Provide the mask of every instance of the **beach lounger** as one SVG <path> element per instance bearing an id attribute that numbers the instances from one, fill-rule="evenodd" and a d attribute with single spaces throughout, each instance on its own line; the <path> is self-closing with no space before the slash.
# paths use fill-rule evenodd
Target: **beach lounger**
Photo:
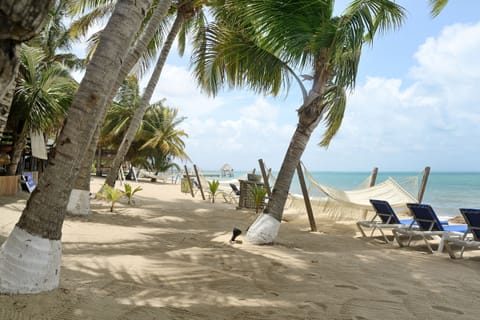
<path id="1" fill-rule="evenodd" d="M 391 243 L 385 234 L 382 229 L 407 228 L 415 221 L 412 219 L 399 219 L 393 208 L 391 206 L 388 201 L 371 199 L 369 200 L 376 212 L 375 216 L 370 220 L 362 221 L 358 221 L 357 226 L 361 233 L 363 237 L 367 237 L 364 228 L 371 228 L 370 238 L 372 237 L 375 230 L 379 230 L 386 243 Z"/>
<path id="2" fill-rule="evenodd" d="M 445 239 L 445 246 L 449 254 L 452 259 L 459 258 L 463 258 L 464 249 L 472 247 L 480 248 L 480 209 L 467 209 L 463 208 L 459 209 L 467 224 L 469 233 L 467 234 L 472 238 L 466 238 L 466 235 L 460 239 L 453 238 L 449 238 Z M 453 246 L 460 246 L 461 248 L 460 255 L 457 257 L 452 247 Z"/>
<path id="3" fill-rule="evenodd" d="M 409 237 L 406 246 L 409 246 L 414 236 L 418 236 L 422 238 L 426 244 L 428 249 L 432 253 L 434 252 L 427 238 L 431 238 L 432 236 L 436 236 L 440 237 L 440 242 L 438 246 L 437 252 L 442 252 L 443 250 L 445 239 L 450 238 L 462 238 L 468 230 L 467 224 L 451 225 L 443 225 L 438 218 L 432 207 L 428 204 L 408 203 L 407 205 L 415 221 L 416 227 L 402 228 L 396 228 L 392 230 L 396 240 L 401 247 L 405 246 L 405 243 L 401 240 L 401 235 L 405 235 Z"/>

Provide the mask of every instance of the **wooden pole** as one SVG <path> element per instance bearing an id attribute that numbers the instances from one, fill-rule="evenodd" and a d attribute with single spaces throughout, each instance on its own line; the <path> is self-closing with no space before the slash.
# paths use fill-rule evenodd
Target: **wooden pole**
<path id="1" fill-rule="evenodd" d="M 428 166 L 426 167 L 425 167 L 419 191 L 417 198 L 418 202 L 421 203 L 424 195 L 428 179 L 430 171 L 430 167 Z"/>
<path id="2" fill-rule="evenodd" d="M 375 185 L 378 172 L 378 168 L 376 167 L 374 167 L 372 171 L 372 173 L 370 183 L 370 187 L 373 187 Z"/>
<path id="3" fill-rule="evenodd" d="M 194 194 L 192 182 L 189 174 L 187 166 L 186 165 L 184 166 L 185 170 L 185 174 L 187 178 L 188 183 L 191 195 L 192 195 L 193 198 L 194 196 Z"/>
<path id="4" fill-rule="evenodd" d="M 198 170 L 196 165 L 195 164 L 193 165 L 194 169 L 197 179 L 199 186 L 199 187 L 201 194 L 203 200 L 206 200 L 204 193 L 203 188 L 199 175 Z"/>
<path id="5" fill-rule="evenodd" d="M 301 188 L 302 189 L 302 193 L 304 200 L 310 225 L 312 233 L 317 231 L 316 223 L 314 217 L 312 208 L 305 181 L 301 165 L 301 163 L 299 163 L 297 167 L 297 171 Z"/>
<path id="6" fill-rule="evenodd" d="M 266 188 L 269 199 L 271 196 L 271 190 L 267 173 L 265 169 L 265 165 L 264 164 L 263 159 L 260 159 L 258 160 L 262 175 L 264 183 L 265 188 Z"/>

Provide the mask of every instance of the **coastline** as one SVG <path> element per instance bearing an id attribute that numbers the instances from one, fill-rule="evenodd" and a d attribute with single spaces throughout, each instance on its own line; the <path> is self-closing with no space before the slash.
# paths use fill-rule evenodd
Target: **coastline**
<path id="1" fill-rule="evenodd" d="M 66 217 L 63 231 L 63 254 L 60 289 L 36 295 L 0 296 L 0 319 L 101 319 L 139 320 L 162 319 L 295 319 L 451 319 L 455 317 L 475 319 L 478 311 L 471 301 L 480 292 L 478 288 L 480 252 L 468 251 L 465 259 L 452 261 L 447 254 L 427 254 L 421 241 L 411 248 L 402 248 L 373 239 L 361 239 L 353 221 L 336 221 L 316 215 L 319 232 L 310 232 L 307 217 L 302 209 L 290 208 L 284 213 L 289 222 L 283 222 L 275 245 L 257 246 L 246 243 L 229 243 L 233 228 L 237 227 L 244 231 L 257 216 L 253 211 L 236 209 L 234 204 L 219 201 L 212 203 L 180 192 L 180 185 L 143 182 L 137 183 L 144 189 L 134 196 L 136 206 L 129 206 L 122 199 L 113 213 L 109 212 L 107 203 L 92 199 L 92 214 L 86 217 Z M 20 192 L 16 197 L 0 197 L 0 238 L 2 243 L 17 221 L 28 195 Z M 92 177 L 92 193 L 97 192 L 104 179 Z M 243 234 L 237 238 L 243 241 Z"/>

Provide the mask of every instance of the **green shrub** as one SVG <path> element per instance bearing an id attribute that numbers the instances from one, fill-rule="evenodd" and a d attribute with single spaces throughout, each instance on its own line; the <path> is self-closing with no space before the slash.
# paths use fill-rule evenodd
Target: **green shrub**
<path id="1" fill-rule="evenodd" d="M 97 197 L 101 198 L 111 203 L 110 210 L 110 212 L 113 212 L 115 203 L 121 198 L 124 196 L 124 192 L 118 189 L 113 188 L 106 184 L 105 183 L 102 187 L 101 191 L 97 193 Z"/>

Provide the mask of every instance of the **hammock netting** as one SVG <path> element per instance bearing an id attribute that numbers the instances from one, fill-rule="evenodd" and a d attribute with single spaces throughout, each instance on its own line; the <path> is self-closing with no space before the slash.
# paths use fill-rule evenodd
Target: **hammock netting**
<path id="1" fill-rule="evenodd" d="M 418 176 L 408 177 L 404 177 L 396 180 L 391 177 L 371 187 L 370 186 L 371 177 L 367 177 L 358 187 L 352 190 L 342 190 L 318 183 L 303 165 L 305 177 L 310 199 L 314 213 L 319 216 L 322 215 L 337 220 L 358 220 L 371 218 L 375 213 L 369 201 L 371 199 L 375 199 L 388 201 L 398 214 L 407 214 L 408 210 L 405 203 L 418 202 L 414 195 L 418 189 Z M 299 195 L 292 195 L 289 207 L 304 211 L 305 209 L 305 203 L 303 197 Z"/>

